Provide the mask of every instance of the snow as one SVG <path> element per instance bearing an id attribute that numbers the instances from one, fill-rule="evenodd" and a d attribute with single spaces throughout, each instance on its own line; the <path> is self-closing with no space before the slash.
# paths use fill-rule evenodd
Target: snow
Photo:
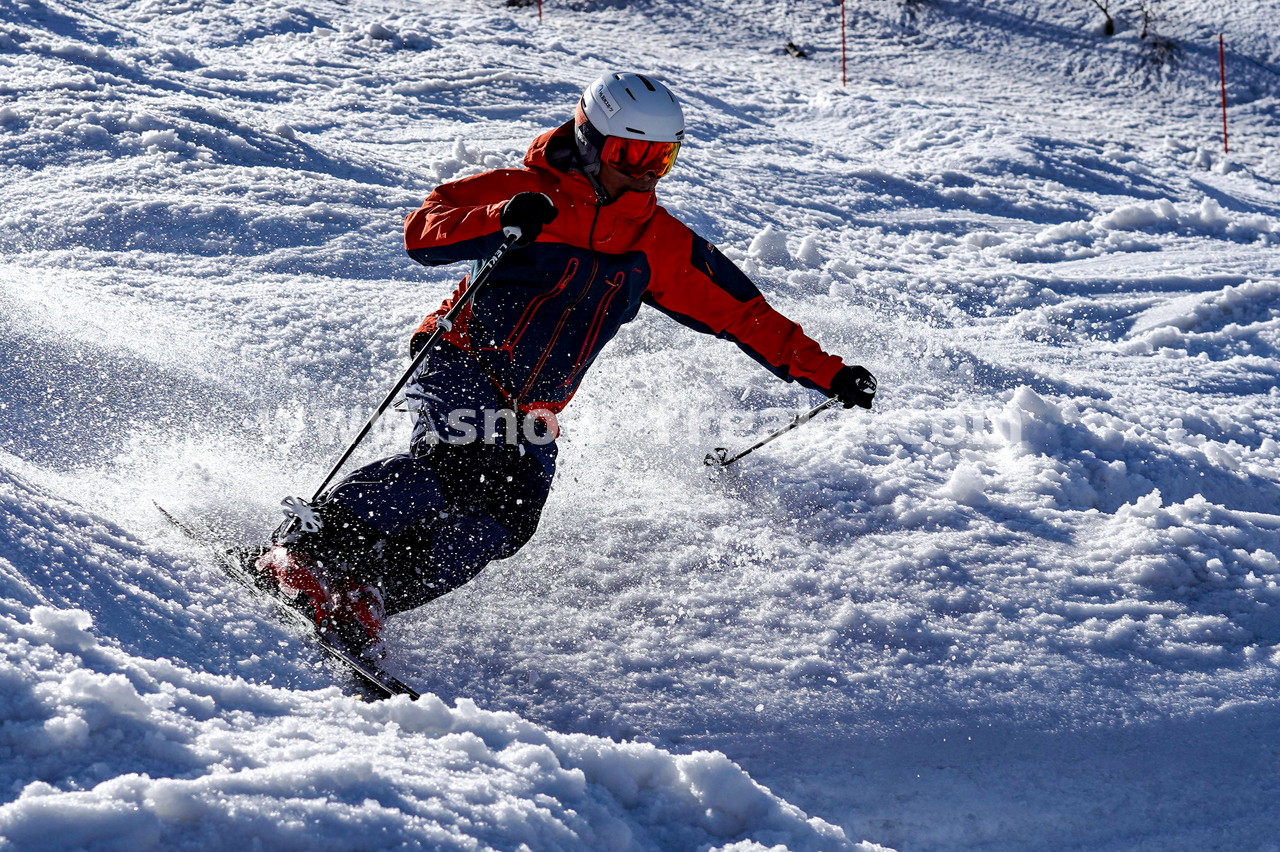
<path id="1" fill-rule="evenodd" d="M 838 5 L 816 0 L 546 2 L 543 15 L 490 0 L 249 2 L 14 0 L 0 18 L 0 606 L 0 844 L 7 848 L 305 848 L 1276 849 L 1280 762 L 1280 244 L 1277 3 L 1213 4 L 1163 0 L 1157 29 L 1180 45 L 1174 64 L 1156 64 L 1130 13 L 1107 40 L 1092 3 L 851 0 L 849 87 L 839 86 Z M 518 161 L 532 135 L 565 119 L 582 84 L 614 66 L 652 70 L 684 98 L 690 137 L 660 199 L 750 273 L 772 301 L 836 353 L 864 364 L 882 380 L 876 411 L 829 411 L 710 480 L 700 460 L 714 446 L 741 447 L 818 401 L 773 379 L 733 349 L 647 311 L 614 342 L 564 416 L 560 476 L 534 541 L 462 590 L 390 622 L 391 666 L 425 698 L 368 704 L 340 694 L 331 671 L 259 603 L 236 592 L 156 515 L 153 500 L 256 543 L 274 526 L 281 496 L 310 493 L 402 366 L 408 334 L 461 273 L 412 265 L 399 248 L 399 221 L 436 184 Z M 1232 152 L 1221 152 L 1217 33 L 1226 33 Z M 359 457 L 399 451 L 408 424 L 389 417 Z"/>
<path id="2" fill-rule="evenodd" d="M 854 848 L 837 828 L 804 815 L 761 788 L 721 753 L 705 752 L 676 755 L 644 744 L 620 744 L 596 737 L 551 733 L 510 713 L 485 712 L 464 698 L 451 708 L 435 695 L 366 705 L 338 694 L 336 688 L 307 692 L 269 689 L 232 678 L 197 673 L 166 660 L 135 658 L 96 640 L 88 612 L 34 607 L 30 625 L 6 618 L 6 744 L 10 758 L 23 761 L 28 781 L 15 784 L 0 814 L 0 830 L 11 848 L 233 848 L 241 844 L 271 848 L 347 849 L 419 844 L 439 848 L 663 848 L 718 845 L 721 840 L 747 836 L 803 848 Z"/>

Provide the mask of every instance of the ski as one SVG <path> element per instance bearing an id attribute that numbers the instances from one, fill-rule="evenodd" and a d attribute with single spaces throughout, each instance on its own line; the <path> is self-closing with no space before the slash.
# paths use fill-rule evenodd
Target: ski
<path id="1" fill-rule="evenodd" d="M 420 693 L 383 669 L 379 665 L 352 649 L 335 633 L 320 630 L 311 619 L 271 586 L 260 583 L 257 577 L 244 566 L 233 548 L 228 547 L 210 530 L 188 520 L 181 519 L 157 503 L 156 508 L 169 523 L 185 537 L 208 549 L 220 569 L 232 579 L 249 590 L 274 602 L 280 614 L 285 620 L 305 633 L 331 658 L 353 674 L 362 693 L 367 697 L 379 699 L 405 694 L 416 701 Z"/>

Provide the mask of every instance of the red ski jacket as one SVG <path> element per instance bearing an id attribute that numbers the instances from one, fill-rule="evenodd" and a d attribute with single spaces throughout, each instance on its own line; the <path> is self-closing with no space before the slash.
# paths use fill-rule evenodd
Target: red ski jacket
<path id="1" fill-rule="evenodd" d="M 503 397 L 523 412 L 563 410 L 604 345 L 648 303 L 687 326 L 732 341 L 780 377 L 826 392 L 843 362 L 825 352 L 795 324 L 770 307 L 754 284 L 728 258 L 657 204 L 654 193 L 627 192 L 614 201 L 601 204 L 589 179 L 573 167 L 577 156 L 570 123 L 535 138 L 520 169 L 497 170 L 439 186 L 405 222 L 405 247 L 412 258 L 430 266 L 486 257 L 503 241 L 499 217 L 505 203 L 519 191 L 543 192 L 549 196 L 560 213 L 533 244 L 509 253 L 443 339 L 473 354 Z M 415 334 L 415 343 L 431 332 L 466 284 L 465 277 L 456 294 L 425 319 Z"/>

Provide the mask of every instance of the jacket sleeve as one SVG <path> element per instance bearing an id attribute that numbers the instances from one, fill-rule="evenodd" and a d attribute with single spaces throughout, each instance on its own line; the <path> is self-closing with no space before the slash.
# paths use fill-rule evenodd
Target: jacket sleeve
<path id="1" fill-rule="evenodd" d="M 502 244 L 500 214 L 507 201 L 519 191 L 536 190 L 537 179 L 527 170 L 508 169 L 489 172 L 438 186 L 427 198 L 421 207 L 407 216 L 404 225 L 405 250 L 414 260 L 427 265 L 438 265 L 486 257 Z"/>
<path id="2" fill-rule="evenodd" d="M 753 283 L 738 267 L 711 244 L 682 226 L 667 233 L 665 261 L 658 268 L 645 299 L 652 305 L 688 327 L 732 341 L 777 376 L 829 394 L 831 381 L 843 365 L 842 359 L 827 353 L 796 324 L 771 307 Z"/>

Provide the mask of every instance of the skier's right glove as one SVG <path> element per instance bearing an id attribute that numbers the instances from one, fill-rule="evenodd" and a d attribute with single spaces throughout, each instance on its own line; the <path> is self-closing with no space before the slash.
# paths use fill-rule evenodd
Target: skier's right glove
<path id="1" fill-rule="evenodd" d="M 522 234 L 515 244 L 519 246 L 525 246 L 533 243 L 541 232 L 543 226 L 553 221 L 558 215 L 558 211 L 549 196 L 543 193 L 527 192 L 519 192 L 506 203 L 500 215 L 500 224 L 504 227 L 518 227 Z"/>
<path id="2" fill-rule="evenodd" d="M 830 394 L 843 403 L 846 409 L 855 405 L 870 410 L 877 390 L 877 382 L 874 376 L 862 366 L 843 366 L 837 373 L 831 383 Z"/>

